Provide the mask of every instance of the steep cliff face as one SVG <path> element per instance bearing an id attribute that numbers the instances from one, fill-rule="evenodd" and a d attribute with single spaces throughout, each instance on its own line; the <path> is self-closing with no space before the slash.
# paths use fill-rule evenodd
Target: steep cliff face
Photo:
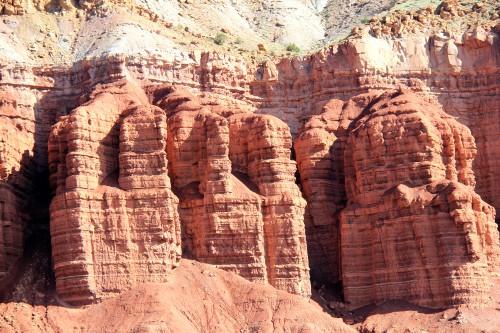
<path id="1" fill-rule="evenodd" d="M 279 289 L 306 296 L 310 296 L 310 284 L 303 216 L 305 203 L 295 182 L 295 163 L 290 160 L 291 137 L 287 125 L 272 117 L 256 116 L 245 117 L 234 115 L 226 119 L 201 106 L 194 96 L 182 90 L 166 89 L 171 93 L 157 100 L 167 111 L 151 105 L 141 90 L 123 81 L 99 87 L 90 95 L 90 101 L 76 109 L 54 126 L 49 142 L 49 159 L 52 185 L 56 193 L 51 205 L 51 230 L 54 265 L 58 294 L 64 300 L 74 304 L 89 303 L 127 289 L 142 282 L 163 282 L 180 259 L 181 237 L 180 222 L 183 229 L 183 248 L 197 259 L 236 273 L 251 280 L 269 283 Z M 268 136 L 268 141 L 251 141 L 260 135 Z M 231 156 L 239 166 L 232 172 Z M 171 191 L 170 178 L 180 201 Z"/>
<path id="2" fill-rule="evenodd" d="M 62 28 L 57 37 L 58 53 L 46 59 L 63 59 L 62 65 L 35 60 L 41 55 L 8 33 L 1 35 L 0 51 L 6 55 L 0 69 L 0 277 L 5 276 L 22 255 L 24 237 L 33 232 L 33 221 L 46 228 L 50 224 L 57 291 L 61 299 L 77 305 L 101 300 L 144 282 L 165 282 L 183 254 L 260 283 L 266 282 L 283 291 L 310 296 L 309 265 L 313 280 L 342 283 L 349 308 L 396 298 L 431 307 L 484 306 L 488 300 L 489 279 L 498 262 L 498 231 L 493 219 L 500 204 L 497 190 L 500 180 L 498 165 L 500 50 L 499 25 L 485 23 L 458 33 L 456 29 L 391 39 L 377 38 L 385 34 L 400 36 L 395 30 L 374 35 L 378 20 L 357 37 L 306 56 L 269 60 L 261 64 L 223 53 L 193 51 L 193 44 L 164 33 L 156 24 L 166 23 L 141 8 L 139 20 L 98 2 L 32 2 L 38 10 L 68 6 L 64 15 L 43 18 Z M 27 26 L 12 16 L 0 22 L 6 32 Z M 47 202 L 49 177 L 53 196 L 49 217 Z M 70 21 L 69 15 L 86 14 L 86 20 Z M 409 33 L 416 23 L 408 23 L 400 33 Z M 445 17 L 454 10 L 443 5 L 441 11 Z M 399 16 L 398 25 L 410 20 Z M 139 8 L 128 2 L 124 8 Z"/>
<path id="3" fill-rule="evenodd" d="M 12 93 L 3 92 L 1 96 L 0 113 L 3 121 L 0 124 L 1 149 L 0 154 L 0 191 L 2 200 L 0 202 L 0 227 L 1 231 L 0 246 L 0 277 L 4 277 L 15 261 L 22 253 L 24 229 L 26 223 L 29 216 L 22 211 L 26 203 L 26 198 L 23 193 L 16 189 L 16 185 L 20 185 L 28 186 L 26 176 L 22 174 L 18 174 L 22 167 L 23 155 L 33 143 L 30 137 L 18 135 L 27 121 L 18 116 L 17 96 Z"/>
<path id="4" fill-rule="evenodd" d="M 473 192 L 475 181 L 471 165 L 476 153 L 474 140 L 468 129 L 441 111 L 437 105 L 425 103 L 412 94 L 388 92 L 378 98 L 366 109 L 349 134 L 345 151 L 345 164 L 347 207 L 342 211 L 340 225 L 342 277 L 346 302 L 353 308 L 390 299 L 407 299 L 422 306 L 443 307 L 460 304 L 487 305 L 489 284 L 487 278 L 498 263 L 499 246 L 497 226 L 494 221 L 495 210 Z"/>
<path id="5" fill-rule="evenodd" d="M 232 171 L 243 180 L 255 185 L 258 192 L 262 198 L 261 209 L 263 217 L 266 255 L 266 261 L 270 268 L 268 274 L 270 283 L 279 289 L 308 296 L 310 292 L 309 267 L 304 226 L 304 208 L 306 204 L 295 181 L 296 163 L 290 159 L 292 141 L 288 126 L 281 121 L 271 116 L 263 116 L 243 114 L 229 116 L 229 131 L 230 135 L 229 156 L 232 162 Z"/>
<path id="6" fill-rule="evenodd" d="M 489 286 L 487 278 L 498 264 L 498 233 L 495 221 L 495 209 L 486 203 L 474 192 L 475 178 L 472 169 L 476 146 L 470 130 L 442 111 L 437 103 L 428 103 L 409 91 L 403 92 L 372 93 L 358 96 L 343 104 L 335 99 L 325 105 L 323 114 L 312 117 L 301 129 L 295 144 L 300 174 L 308 204 L 308 223 L 306 227 L 308 237 L 312 276 L 324 281 L 342 280 L 346 302 L 352 308 L 393 299 L 407 299 L 424 306 L 439 307 L 461 304 L 486 305 Z M 472 270 L 477 278 L 470 279 Z M 330 230 L 329 238 L 324 235 Z"/>
<path id="7" fill-rule="evenodd" d="M 183 103 L 177 104 L 181 98 L 178 93 L 166 99 L 165 104 L 177 106 L 168 120 L 169 142 L 167 149 L 169 156 L 171 177 L 181 200 L 180 213 L 185 231 L 185 249 L 197 259 L 237 273 L 251 280 L 269 283 L 279 289 L 306 296 L 310 295 L 310 285 L 306 243 L 303 224 L 303 211 L 305 203 L 295 182 L 295 163 L 290 160 L 291 137 L 287 125 L 273 117 L 242 114 L 230 115 L 227 119 L 211 112 L 187 96 Z"/>
<path id="8" fill-rule="evenodd" d="M 51 233 L 54 267 L 58 294 L 63 300 L 73 304 L 90 303 L 143 282 L 165 282 L 170 270 L 177 265 L 180 259 L 180 227 L 177 209 L 178 199 L 172 192 L 167 174 L 166 141 L 166 117 L 161 109 L 145 105 L 145 96 L 138 96 L 130 86 L 119 86 L 103 87 L 90 102 L 76 109 L 54 127 L 49 143 L 49 157 L 53 184 L 57 191 L 51 205 Z"/>
<path id="9" fill-rule="evenodd" d="M 376 93 L 358 95 L 344 104 L 341 100 L 333 99 L 326 104 L 321 115 L 313 116 L 301 127 L 294 144 L 302 188 L 308 203 L 306 208 L 305 217 L 309 256 L 312 277 L 318 280 L 326 282 L 337 282 L 341 279 L 340 274 L 339 214 L 346 204 L 345 170 L 344 165 L 344 152 L 352 122 L 360 115 L 362 111 L 377 95 Z"/>

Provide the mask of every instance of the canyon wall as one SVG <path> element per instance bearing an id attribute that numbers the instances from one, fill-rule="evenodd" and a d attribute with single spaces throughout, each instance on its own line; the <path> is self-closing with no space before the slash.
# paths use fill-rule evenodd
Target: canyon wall
<path id="1" fill-rule="evenodd" d="M 487 277 L 497 270 L 499 249 L 495 210 L 474 192 L 475 179 L 472 167 L 476 151 L 475 142 L 469 129 L 442 111 L 439 103 L 426 101 L 409 91 L 391 91 L 384 93 L 371 93 L 357 96 L 344 103 L 334 99 L 326 104 L 321 115 L 313 116 L 301 129 L 295 143 L 300 174 L 309 209 L 307 229 L 312 276 L 324 281 L 342 281 L 346 305 L 351 308 L 393 299 L 406 299 L 423 306 L 446 307 L 465 303 L 478 306 L 487 305 L 489 288 Z M 334 253 L 326 252 L 333 247 Z"/>
<path id="2" fill-rule="evenodd" d="M 110 296 L 141 282 L 164 282 L 183 255 L 216 265 L 257 282 L 267 282 L 280 289 L 305 296 L 310 295 L 309 266 L 313 280 L 343 283 L 346 300 L 351 308 L 400 297 L 424 306 L 443 307 L 464 304 L 480 306 L 487 302 L 488 279 L 497 264 L 498 235 L 494 219 L 500 204 L 496 186 L 500 181 L 498 166 L 500 68 L 498 27 L 478 27 L 460 34 L 419 35 L 386 40 L 368 35 L 320 50 L 309 56 L 282 59 L 258 64 L 220 53 L 165 50 L 163 56 L 136 54 L 105 55 L 76 61 L 68 68 L 4 62 L 0 68 L 0 193 L 0 276 L 5 275 L 22 254 L 23 241 L 37 219 L 47 227 L 49 218 L 58 295 L 72 304 L 84 304 Z M 50 209 L 38 198 L 49 200 L 48 179 L 54 195 Z"/>
<path id="3" fill-rule="evenodd" d="M 165 282 L 171 269 L 178 264 L 181 254 L 181 224 L 182 228 L 182 246 L 187 255 L 261 283 L 267 282 L 279 289 L 306 296 L 310 295 L 309 269 L 303 219 L 305 203 L 295 182 L 295 163 L 290 159 L 291 137 L 288 126 L 274 117 L 236 114 L 227 119 L 206 109 L 190 94 L 173 88 L 159 89 L 160 93 L 153 91 L 164 110 L 152 105 L 140 89 L 123 80 L 115 83 L 99 86 L 89 95 L 90 101 L 63 117 L 53 128 L 49 141 L 49 162 L 51 184 L 56 194 L 51 205 L 51 232 L 54 266 L 58 294 L 61 299 L 72 304 L 85 304 L 108 297 L 143 282 Z M 265 142 L 254 139 L 267 136 Z"/>
<path id="4" fill-rule="evenodd" d="M 345 148 L 344 161 L 347 204 L 340 217 L 340 245 L 342 278 L 345 298 L 349 307 L 354 308 L 391 299 L 406 299 L 416 304 L 432 307 L 446 307 L 459 304 L 484 305 L 488 303 L 489 284 L 487 277 L 498 266 L 499 234 L 494 220 L 495 210 L 474 193 L 475 178 L 471 166 L 476 153 L 474 140 L 468 129 L 440 110 L 438 105 L 423 102 L 410 93 L 386 92 L 365 109 L 350 133 Z"/>
<path id="5" fill-rule="evenodd" d="M 303 220 L 304 201 L 295 182 L 295 164 L 290 158 L 291 136 L 287 125 L 273 117 L 248 114 L 231 114 L 227 119 L 211 112 L 194 101 L 186 101 L 176 108 L 168 119 L 169 143 L 167 147 L 173 184 L 179 193 L 181 218 L 185 232 L 185 250 L 199 260 L 236 273 L 253 281 L 267 282 L 279 289 L 306 296 L 310 295 L 309 271 Z M 191 110 L 186 110 L 188 104 Z"/>
<path id="6" fill-rule="evenodd" d="M 176 266 L 180 259 L 180 225 L 177 209 L 178 199 L 172 192 L 167 174 L 166 141 L 166 117 L 161 109 L 144 105 L 145 97 L 137 96 L 130 86 L 104 87 L 90 102 L 76 109 L 54 126 L 49 142 L 49 158 L 52 184 L 56 193 L 51 205 L 51 235 L 54 267 L 58 295 L 63 300 L 73 304 L 85 304 L 127 289 L 141 282 L 165 282 L 170 270 Z"/>

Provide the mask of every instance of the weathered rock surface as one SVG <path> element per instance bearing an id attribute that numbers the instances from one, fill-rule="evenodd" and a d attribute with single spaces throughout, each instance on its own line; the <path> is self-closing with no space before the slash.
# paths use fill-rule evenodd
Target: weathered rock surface
<path id="1" fill-rule="evenodd" d="M 40 1 L 7 2 L 28 5 L 25 17 L 4 17 L 0 22 L 0 86 L 1 90 L 0 123 L 0 276 L 6 275 L 22 252 L 24 238 L 34 230 L 32 222 L 40 218 L 48 226 L 48 216 L 35 212 L 36 192 L 50 164 L 53 199 L 51 219 L 58 290 L 63 300 L 81 304 L 104 298 L 142 282 L 164 281 L 178 261 L 181 245 L 186 254 L 259 282 L 267 281 L 278 288 L 303 295 L 309 295 L 308 259 L 314 279 L 330 282 L 343 281 L 350 307 L 398 297 L 426 306 L 484 305 L 489 277 L 496 263 L 497 249 L 493 207 L 499 208 L 498 129 L 500 66 L 498 21 L 478 19 L 497 14 L 499 5 L 489 0 L 487 6 L 474 5 L 447 1 L 435 12 L 402 13 L 369 23 L 381 33 L 359 31 L 359 37 L 305 56 L 270 60 L 264 63 L 218 52 L 200 52 L 212 39 L 181 25 L 193 21 L 188 9 L 211 4 L 167 1 L 164 8 L 148 1 Z M 414 90 L 418 96 L 387 106 L 373 104 L 381 92 L 401 86 Z M 297 136 L 295 148 L 300 174 L 299 184 L 308 202 L 307 207 L 295 183 L 295 166 L 290 157 L 291 136 Z M 135 87 L 109 85 L 88 95 L 97 84 L 115 82 L 126 77 Z M 178 87 L 165 89 L 170 93 L 156 95 L 160 83 L 189 87 L 190 98 Z M 301 1 L 307 7 L 322 7 L 324 2 Z M 452 17 L 455 22 L 445 29 L 438 25 Z M 429 129 L 428 139 L 417 133 L 420 128 Z M 32 5 L 38 10 L 57 11 L 56 15 L 32 11 Z M 424 33 L 415 27 L 437 24 Z M 49 150 L 47 146 L 49 128 L 54 124 Z M 392 242 L 376 239 L 378 230 Z M 442 108 L 472 133 L 438 109 Z M 376 38 L 386 35 L 407 36 L 403 38 Z M 381 138 L 393 144 L 376 146 Z M 275 21 L 276 30 L 289 25 Z M 396 134 L 387 120 L 399 126 Z M 149 100 L 141 90 L 153 91 Z M 309 260 L 303 235 L 307 233 Z"/>
<path id="2" fill-rule="evenodd" d="M 269 282 L 279 289 L 308 296 L 310 292 L 309 269 L 304 224 L 304 208 L 306 204 L 298 187 L 295 183 L 296 164 L 290 157 L 292 142 L 288 126 L 273 116 L 259 115 L 239 114 L 229 117 L 229 155 L 232 165 L 232 171 L 244 182 L 248 182 L 262 197 L 261 208 L 263 221 L 266 256 Z"/>
<path id="3" fill-rule="evenodd" d="M 438 104 L 426 102 L 411 92 L 386 92 L 360 95 L 344 103 L 335 99 L 326 104 L 321 115 L 312 117 L 301 129 L 295 143 L 295 148 L 303 189 L 308 201 L 306 225 L 312 277 L 324 281 L 342 281 L 346 302 L 350 309 L 391 299 L 406 299 L 416 304 L 432 307 L 445 307 L 462 304 L 481 306 L 488 302 L 489 277 L 499 261 L 498 229 L 494 221 L 495 209 L 483 201 L 474 191 L 475 179 L 472 167 L 476 151 L 474 139 L 469 130 L 441 110 Z"/>
<path id="4" fill-rule="evenodd" d="M 295 182 L 295 163 L 290 158 L 291 136 L 287 125 L 273 117 L 235 114 L 227 119 L 202 107 L 195 97 L 182 90 L 166 89 L 171 93 L 155 101 L 167 111 L 150 105 L 144 94 L 123 82 L 99 87 L 91 94 L 89 102 L 74 110 L 54 126 L 49 143 L 49 159 L 52 185 L 56 193 L 51 206 L 51 236 L 58 294 L 63 300 L 76 304 L 88 303 L 127 289 L 141 282 L 164 282 L 180 257 L 180 222 L 184 231 L 183 244 L 185 251 L 201 261 L 211 263 L 254 281 L 268 282 L 277 288 L 309 297 L 311 291 L 303 217 L 305 202 Z M 181 201 L 171 191 L 170 178 Z M 224 113 L 223 108 L 214 108 Z M 166 112 L 171 114 L 167 121 Z"/>
<path id="5" fill-rule="evenodd" d="M 29 215 L 23 212 L 26 204 L 26 197 L 19 190 L 19 185 L 28 185 L 29 182 L 24 174 L 20 173 L 23 161 L 28 153 L 30 145 L 33 145 L 33 138 L 26 135 L 18 135 L 23 129 L 25 122 L 22 118 L 18 116 L 22 111 L 17 109 L 17 96 L 8 92 L 2 92 L 0 96 L 0 203 L 0 278 L 4 277 L 15 261 L 22 254 L 23 244 L 24 228 Z"/>
<path id="6" fill-rule="evenodd" d="M 345 207 L 346 199 L 344 165 L 344 152 L 349 133 L 349 127 L 373 98 L 377 96 L 376 94 L 363 94 L 353 98 L 344 105 L 342 101 L 334 99 L 328 102 L 323 108 L 323 113 L 317 116 L 313 116 L 300 129 L 294 145 L 302 189 L 308 203 L 305 214 L 308 249 L 312 278 L 322 281 L 335 282 L 340 280 L 339 212 Z"/>
<path id="7" fill-rule="evenodd" d="M 112 87 L 96 93 L 90 102 L 74 110 L 54 127 L 49 143 L 49 154 L 52 182 L 57 191 L 51 205 L 51 232 L 54 266 L 58 295 L 62 300 L 75 304 L 85 304 L 122 291 L 143 282 L 165 282 L 171 270 L 180 261 L 180 227 L 177 209 L 178 200 L 171 190 L 167 170 L 167 161 L 165 147 L 167 139 L 165 113 L 157 107 L 142 105 L 138 95 L 131 92 L 128 86 Z"/>
<path id="8" fill-rule="evenodd" d="M 494 219 L 496 211 L 474 192 L 475 179 L 471 166 L 476 153 L 474 139 L 467 128 L 440 110 L 438 105 L 424 102 L 411 93 L 387 92 L 375 100 L 373 105 L 367 107 L 349 135 L 345 151 L 345 167 L 347 206 L 341 213 L 340 238 L 342 279 L 346 301 L 349 307 L 354 308 L 374 302 L 378 303 L 390 299 L 407 299 L 418 305 L 433 307 L 444 307 L 463 304 L 482 306 L 488 302 L 489 283 L 487 279 L 499 261 L 499 235 Z"/>
<path id="9" fill-rule="evenodd" d="M 180 199 L 180 215 L 184 230 L 184 250 L 199 260 L 236 273 L 253 281 L 267 282 L 279 289 L 306 296 L 310 295 L 309 271 L 303 221 L 303 211 L 305 203 L 295 182 L 295 163 L 290 159 L 291 137 L 287 125 L 273 117 L 241 114 L 233 115 L 227 119 L 210 112 L 193 100 L 186 100 L 174 93 L 164 103 L 176 106 L 176 110 L 168 120 L 169 142 L 167 146 L 171 177 Z"/>

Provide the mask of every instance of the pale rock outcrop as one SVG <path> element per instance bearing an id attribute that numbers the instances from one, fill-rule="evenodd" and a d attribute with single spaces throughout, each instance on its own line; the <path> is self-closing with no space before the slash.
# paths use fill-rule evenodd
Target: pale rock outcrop
<path id="1" fill-rule="evenodd" d="M 51 205 L 51 237 L 57 293 L 61 299 L 72 304 L 85 304 L 110 296 L 142 282 L 165 282 L 171 270 L 180 260 L 180 227 L 177 209 L 178 199 L 172 192 L 167 174 L 166 143 L 166 117 L 163 111 L 157 107 L 142 105 L 148 101 L 128 85 L 104 87 L 96 92 L 90 102 L 76 109 L 54 126 L 49 143 L 49 159 L 52 176 L 51 180 L 56 193 Z"/>
<path id="2" fill-rule="evenodd" d="M 345 152 L 345 167 L 347 206 L 341 213 L 340 234 L 341 264 L 344 293 L 348 307 L 353 308 L 390 299 L 406 299 L 418 305 L 433 307 L 445 307 L 462 305 L 483 306 L 488 302 L 488 277 L 498 264 L 499 246 L 497 226 L 494 221 L 495 210 L 474 193 L 475 178 L 471 167 L 476 151 L 474 140 L 468 129 L 440 110 L 438 104 L 426 103 L 410 92 L 386 92 L 366 109 L 349 134 Z"/>

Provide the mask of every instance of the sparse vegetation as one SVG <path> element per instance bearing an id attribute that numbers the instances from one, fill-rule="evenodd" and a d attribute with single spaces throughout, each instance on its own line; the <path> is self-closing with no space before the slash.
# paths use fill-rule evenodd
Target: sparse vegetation
<path id="1" fill-rule="evenodd" d="M 368 18 L 363 18 L 362 20 L 361 18 L 361 23 L 364 24 L 368 23 L 370 19 Z"/>
<path id="2" fill-rule="evenodd" d="M 225 44 L 227 40 L 227 35 L 223 33 L 218 33 L 216 37 L 214 39 L 214 43 L 221 46 Z"/>
<path id="3" fill-rule="evenodd" d="M 290 52 L 298 53 L 300 52 L 300 48 L 294 43 L 292 43 L 287 45 L 286 50 Z"/>
<path id="4" fill-rule="evenodd" d="M 237 44 L 242 44 L 243 41 L 241 37 L 237 37 L 236 41 L 234 42 Z"/>

